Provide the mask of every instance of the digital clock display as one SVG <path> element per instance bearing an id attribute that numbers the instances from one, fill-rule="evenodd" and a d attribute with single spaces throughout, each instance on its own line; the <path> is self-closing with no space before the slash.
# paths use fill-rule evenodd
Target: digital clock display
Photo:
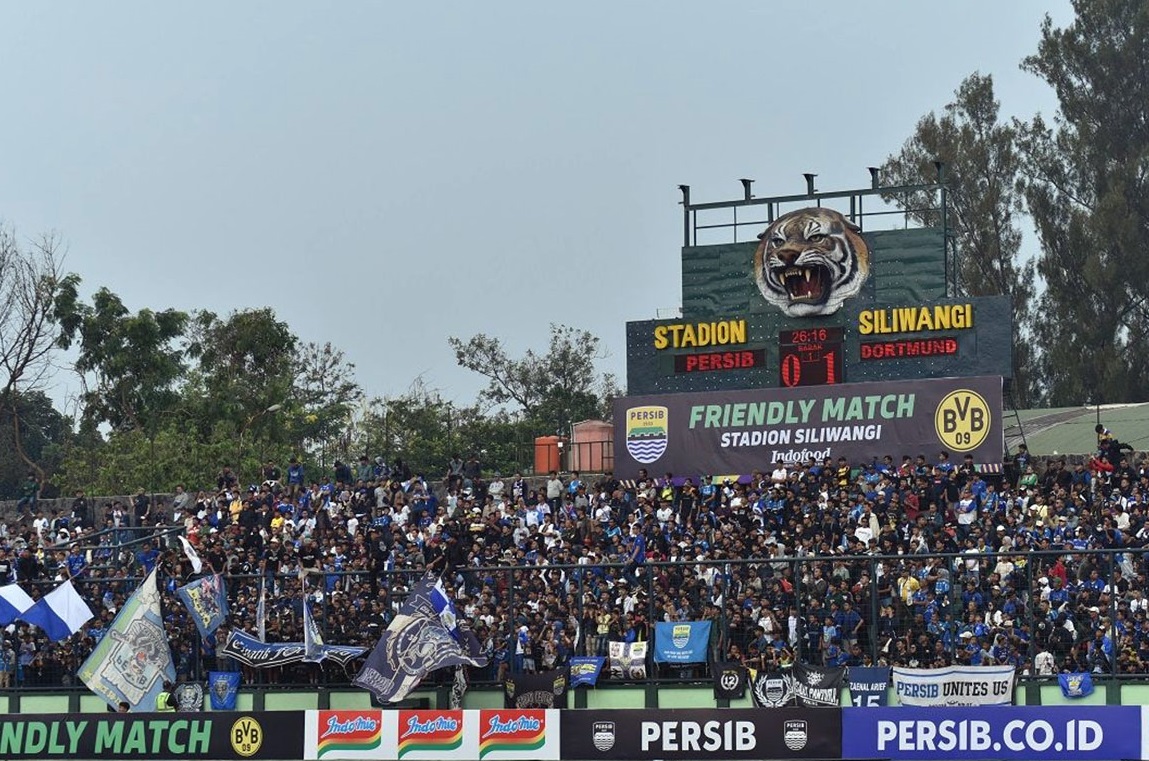
<path id="1" fill-rule="evenodd" d="M 779 331 L 779 384 L 784 387 L 790 387 L 837 384 L 845 381 L 842 345 L 845 330 L 841 327 L 815 327 L 802 329 Z"/>

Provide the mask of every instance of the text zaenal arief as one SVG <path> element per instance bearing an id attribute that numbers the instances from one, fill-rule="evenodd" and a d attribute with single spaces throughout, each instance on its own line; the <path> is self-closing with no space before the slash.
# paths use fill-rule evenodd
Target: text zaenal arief
<path id="1" fill-rule="evenodd" d="M 883 421 L 912 418 L 915 410 L 915 393 L 833 397 L 820 400 L 808 399 L 781 401 L 694 405 L 690 408 L 689 429 L 742 429 L 722 431 L 719 443 L 722 448 L 774 446 L 881 440 Z"/>

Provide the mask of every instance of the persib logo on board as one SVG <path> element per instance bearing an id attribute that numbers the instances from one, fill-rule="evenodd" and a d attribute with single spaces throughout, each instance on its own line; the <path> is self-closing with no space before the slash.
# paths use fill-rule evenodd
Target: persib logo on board
<path id="1" fill-rule="evenodd" d="M 666 451 L 668 440 L 668 410 L 665 406 L 646 405 L 627 409 L 625 418 L 626 422 L 625 442 L 628 453 L 639 463 L 648 464 L 657 461 Z"/>

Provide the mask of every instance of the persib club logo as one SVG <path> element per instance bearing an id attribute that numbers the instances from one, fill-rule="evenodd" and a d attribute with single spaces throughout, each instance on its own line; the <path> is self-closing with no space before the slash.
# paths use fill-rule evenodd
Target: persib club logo
<path id="1" fill-rule="evenodd" d="M 692 627 L 688 624 L 676 624 L 672 630 L 672 643 L 676 648 L 681 649 L 685 647 L 689 642 Z"/>
<path id="2" fill-rule="evenodd" d="M 639 463 L 648 464 L 655 462 L 665 453 L 668 441 L 668 409 L 663 406 L 647 405 L 626 409 L 626 447 L 629 454 Z"/>
<path id="3" fill-rule="evenodd" d="M 592 741 L 594 746 L 598 751 L 603 752 L 611 750 L 615 743 L 616 735 L 615 722 L 611 721 L 595 721 L 592 727 Z"/>
<path id="4" fill-rule="evenodd" d="M 806 746 L 808 738 L 808 729 L 806 720 L 787 720 L 784 724 L 784 740 L 786 747 L 792 751 L 800 751 Z"/>

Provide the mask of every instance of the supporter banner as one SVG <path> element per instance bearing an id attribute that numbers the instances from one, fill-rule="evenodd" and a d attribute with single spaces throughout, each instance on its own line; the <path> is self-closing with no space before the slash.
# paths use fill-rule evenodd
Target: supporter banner
<path id="1" fill-rule="evenodd" d="M 229 613 L 226 586 L 221 573 L 203 577 L 175 590 L 178 596 L 185 606 L 202 637 L 207 638 L 227 619 Z"/>
<path id="2" fill-rule="evenodd" d="M 757 671 L 753 676 L 752 685 L 752 695 L 755 705 L 761 708 L 777 708 L 794 705 L 794 698 L 790 690 L 790 680 L 788 675 L 778 672 Z"/>
<path id="3" fill-rule="evenodd" d="M 562 714 L 561 747 L 564 761 L 584 761 L 590 759 L 607 759 L 623 761 L 655 758 L 662 760 L 713 758 L 735 761 L 743 759 L 841 758 L 841 710 L 779 709 L 773 712 L 750 709 L 728 709 L 717 711 L 705 709 L 635 710 L 587 710 L 567 711 Z"/>
<path id="4" fill-rule="evenodd" d="M 646 667 L 647 641 L 630 643 L 612 641 L 608 643 L 610 676 L 612 679 L 639 680 L 646 679 Z"/>
<path id="5" fill-rule="evenodd" d="M 606 660 L 604 657 L 588 656 L 577 656 L 570 659 L 570 669 L 571 687 L 586 686 L 596 686 Z"/>
<path id="6" fill-rule="evenodd" d="M 0 717 L 0 754 L 4 759 L 82 758 L 153 759 L 285 759 L 302 757 L 304 713 L 284 711 L 271 713 L 198 714 L 195 718 L 186 718 L 174 713 L 128 714 L 23 715 Z"/>
<path id="7" fill-rule="evenodd" d="M 241 680 L 240 672 L 223 672 L 209 671 L 208 676 L 208 687 L 210 706 L 213 711 L 226 711 L 235 710 L 238 691 Z"/>
<path id="8" fill-rule="evenodd" d="M 1063 695 L 1068 698 L 1078 698 L 1087 696 L 1093 693 L 1094 689 L 1091 674 L 1087 672 L 1082 672 L 1078 673 L 1062 673 L 1058 675 L 1058 679 Z"/>
<path id="9" fill-rule="evenodd" d="M 887 705 L 890 676 L 890 669 L 886 667 L 858 667 L 852 666 L 848 668 L 847 676 L 851 702 L 856 707 L 878 707 Z"/>
<path id="10" fill-rule="evenodd" d="M 266 643 L 239 631 L 232 631 L 221 653 L 254 668 L 268 668 L 286 665 L 305 660 L 306 646 L 303 642 L 287 643 Z M 366 648 L 351 646 L 320 644 L 324 657 L 345 666 L 352 661 L 366 654 Z"/>
<path id="11" fill-rule="evenodd" d="M 876 452 L 897 455 L 941 451 L 973 455 L 976 463 L 1001 462 L 1003 451 L 1002 426 L 1002 382 L 1000 377 L 977 377 L 701 393 L 621 397 L 615 400 L 615 473 L 624 478 L 635 478 L 641 467 L 686 474 L 711 473 L 751 473 L 765 462 L 846 457 L 852 463 L 870 462 Z"/>
<path id="12" fill-rule="evenodd" d="M 745 696 L 748 679 L 748 669 L 738 662 L 715 662 L 711 666 L 714 682 L 714 694 L 716 699 L 739 699 Z"/>
<path id="13" fill-rule="evenodd" d="M 569 681 L 566 669 L 555 669 L 549 671 L 532 674 L 512 674 L 504 684 L 505 708 L 566 708 Z"/>
<path id="14" fill-rule="evenodd" d="M 981 666 L 977 667 L 953 667 L 934 669 L 914 669 L 893 667 L 894 690 L 902 705 L 924 707 L 1006 705 L 1012 704 L 1015 669 L 1011 666 Z"/>
<path id="15" fill-rule="evenodd" d="M 708 621 L 688 621 L 686 622 L 656 622 L 654 642 L 654 662 L 675 664 L 684 663 L 705 663 L 708 659 L 708 648 L 712 622 Z"/>
<path id="16" fill-rule="evenodd" d="M 844 710 L 842 721 L 842 758 L 875 758 L 911 761 L 1001 759 L 1005 761 L 1017 761 L 1055 758 L 1066 761 L 1144 758 L 1142 750 L 1142 708 L 1132 706 L 1028 707 L 954 708 L 941 711 L 922 708 L 898 707 Z"/>
<path id="17" fill-rule="evenodd" d="M 793 666 L 789 675 L 790 685 L 790 692 L 799 705 L 812 707 L 821 706 L 837 707 L 840 703 L 840 692 L 845 683 L 846 667 L 816 667 L 798 661 Z"/>
<path id="18" fill-rule="evenodd" d="M 528 709 L 480 710 L 366 710 L 308 710 L 304 734 L 304 752 L 301 758 L 328 761 L 336 759 L 375 759 L 383 761 L 509 761 L 557 761 L 559 757 L 559 711 Z"/>
<path id="19" fill-rule="evenodd" d="M 825 706 L 834 707 L 840 705 L 840 692 L 845 682 L 845 667 L 817 667 L 799 662 L 786 672 L 756 672 L 753 682 L 753 698 L 756 705 L 765 708 L 773 708 L 798 705 L 810 707 Z"/>

